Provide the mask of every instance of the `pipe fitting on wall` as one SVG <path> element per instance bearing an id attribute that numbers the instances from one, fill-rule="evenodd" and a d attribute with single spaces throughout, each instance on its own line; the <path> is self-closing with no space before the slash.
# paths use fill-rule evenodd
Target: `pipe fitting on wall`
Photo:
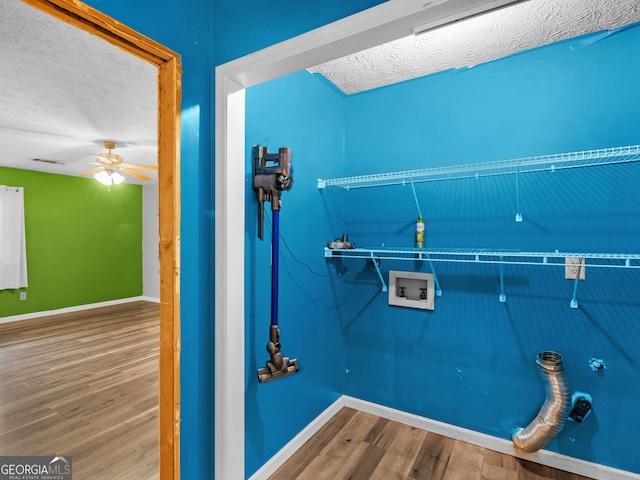
<path id="1" fill-rule="evenodd" d="M 571 397 L 568 384 L 565 377 L 562 357 L 559 353 L 548 351 L 538 353 L 536 361 L 539 367 L 539 371 L 545 385 L 546 399 L 537 416 L 527 427 L 518 429 L 513 434 L 513 440 L 515 447 L 529 453 L 537 451 L 547 445 L 561 430 L 565 423 L 571 407 Z"/>

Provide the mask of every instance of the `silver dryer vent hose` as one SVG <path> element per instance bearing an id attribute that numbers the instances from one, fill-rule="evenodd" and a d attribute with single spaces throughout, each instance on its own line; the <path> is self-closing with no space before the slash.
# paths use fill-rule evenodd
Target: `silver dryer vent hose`
<path id="1" fill-rule="evenodd" d="M 515 447 L 527 452 L 534 452 L 544 447 L 560 432 L 564 425 L 571 408 L 571 397 L 569 389 L 564 373 L 564 367 L 562 361 L 562 357 L 558 352 L 544 351 L 537 354 L 537 363 L 540 368 L 540 373 L 545 385 L 546 399 L 537 416 L 527 427 L 516 430 L 512 436 Z"/>

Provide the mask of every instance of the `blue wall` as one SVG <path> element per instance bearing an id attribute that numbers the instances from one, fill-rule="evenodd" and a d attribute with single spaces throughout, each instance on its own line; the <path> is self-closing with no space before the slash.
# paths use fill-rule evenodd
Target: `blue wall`
<path id="1" fill-rule="evenodd" d="M 574 282 L 565 280 L 563 267 L 505 266 L 506 303 L 499 303 L 499 269 L 496 265 L 435 264 L 443 291 L 433 313 L 389 306 L 375 270 L 363 260 L 332 259 L 325 262 L 330 279 L 315 278 L 299 266 L 303 279 L 326 303 L 337 302 L 336 311 L 313 307 L 308 298 L 297 299 L 313 319 L 308 323 L 286 318 L 296 337 L 282 340 L 304 362 L 317 362 L 316 351 L 296 348 L 298 342 L 317 337 L 316 321 L 341 330 L 345 362 L 342 368 L 345 394 L 510 440 L 513 427 L 528 425 L 544 401 L 544 388 L 534 361 L 538 351 L 553 350 L 562 353 L 570 388 L 591 394 L 594 409 L 583 425 L 571 421 L 546 448 L 560 453 L 630 471 L 640 472 L 635 440 L 640 421 L 631 411 L 640 392 L 636 351 L 640 338 L 638 289 L 640 272 L 629 269 L 589 269 L 578 291 L 579 309 L 569 308 Z M 451 71 L 331 101 L 332 87 L 322 94 L 310 73 L 303 72 L 250 90 L 247 97 L 248 127 L 253 131 L 270 105 L 282 105 L 293 121 L 269 120 L 269 127 L 247 137 L 248 146 L 270 136 L 273 148 L 295 142 L 294 159 L 308 151 L 337 148 L 339 131 L 327 136 L 326 120 L 333 115 L 322 107 L 317 122 L 306 117 L 322 105 L 344 116 L 344 157 L 324 158 L 308 179 L 286 194 L 283 212 L 291 223 L 282 228 L 289 242 L 316 271 L 326 241 L 345 231 L 358 246 L 413 246 L 417 210 L 410 187 L 394 186 L 350 191 L 318 190 L 313 179 L 470 163 L 640 143 L 640 122 L 634 113 L 640 106 L 640 66 L 634 58 L 640 41 L 640 26 L 610 34 L 602 33 L 552 45 L 468 69 Z M 520 175 L 520 223 L 516 223 L 515 178 L 510 176 L 416 184 L 416 192 L 427 223 L 427 247 L 512 248 L 529 251 L 638 252 L 640 230 L 639 165 L 622 165 Z M 253 335 L 247 349 L 250 377 L 263 358 L 266 316 L 250 313 L 246 330 Z M 329 401 L 340 384 L 326 379 L 326 384 L 305 385 L 307 397 Z M 254 290 L 267 273 L 266 266 L 250 266 L 255 304 L 267 305 L 267 293 Z M 423 263 L 381 261 L 385 278 L 390 270 L 430 271 Z M 262 428 L 252 427 L 247 416 L 248 450 L 255 449 L 264 438 Z M 255 244 L 246 257 L 256 264 L 268 256 L 268 245 Z M 257 397 L 249 380 L 247 396 L 263 402 L 271 394 L 259 386 Z M 607 369 L 593 372 L 588 362 L 592 357 L 604 359 Z M 278 392 L 292 394 L 285 382 L 303 381 L 281 379 Z M 251 236 L 255 227 L 250 217 L 247 229 Z"/>
<path id="2" fill-rule="evenodd" d="M 322 2 L 296 2 L 289 0 L 277 0 L 266 2 L 260 0 L 232 1 L 185 0 L 180 2 L 172 0 L 86 0 L 86 3 L 181 54 L 183 69 L 181 143 L 181 360 L 181 478 L 185 480 L 213 478 L 213 354 L 214 296 L 213 289 L 214 253 L 213 156 L 214 108 L 213 104 L 214 70 L 216 66 L 378 4 L 382 0 L 329 0 Z"/>
<path id="3" fill-rule="evenodd" d="M 536 370 L 535 355 L 545 349 L 562 353 L 571 388 L 592 394 L 595 410 L 583 425 L 570 422 L 548 448 L 557 452 L 640 473 L 635 441 L 640 420 L 628 411 L 640 393 L 636 347 L 640 340 L 638 287 L 640 275 L 637 270 L 589 269 L 578 290 L 579 310 L 568 308 L 573 286 L 560 267 L 505 267 L 506 304 L 499 303 L 498 266 L 442 263 L 435 265 L 443 291 L 433 313 L 388 306 L 374 270 L 356 261 L 347 263 L 345 316 L 351 320 L 345 332 L 347 359 L 346 394 L 500 437 L 509 438 L 513 428 L 530 422 L 544 401 L 544 389 Z M 638 119 L 640 72 L 636 51 L 640 42 L 640 26 L 609 35 L 599 34 L 553 45 L 468 69 L 447 72 L 349 97 L 345 156 L 348 175 L 468 163 L 615 146 L 640 144 L 640 123 Z M 511 176 L 416 184 L 417 195 L 426 221 L 427 247 L 513 248 L 530 251 L 638 252 L 640 229 L 639 165 L 623 165 L 520 175 L 521 224 L 516 222 L 515 178 Z M 409 185 L 348 192 L 345 218 L 351 239 L 360 246 L 413 246 L 417 210 Z M 383 261 L 382 271 L 428 269 L 408 262 Z M 607 370 L 594 373 L 587 362 L 591 357 L 604 358 Z"/>
<path id="4" fill-rule="evenodd" d="M 337 313 L 338 300 L 333 290 L 321 251 L 322 245 L 335 236 L 325 206 L 318 200 L 317 177 L 326 174 L 339 176 L 344 174 L 343 151 L 345 128 L 344 98 L 317 78 L 303 72 L 248 89 L 246 100 L 247 178 L 246 257 L 245 320 L 246 358 L 246 474 L 250 475 L 339 397 L 343 391 L 345 354 L 341 323 Z M 271 242 L 271 203 L 265 203 L 265 219 L 264 242 L 257 239 L 257 204 L 251 181 L 251 147 L 255 144 L 269 146 L 270 153 L 277 153 L 279 146 L 292 148 L 294 175 L 293 189 L 283 193 L 280 226 L 279 320 L 283 353 L 299 361 L 300 373 L 260 385 L 257 380 L 256 370 L 264 367 L 269 357 L 264 347 L 269 339 L 271 280 L 270 254 Z"/>

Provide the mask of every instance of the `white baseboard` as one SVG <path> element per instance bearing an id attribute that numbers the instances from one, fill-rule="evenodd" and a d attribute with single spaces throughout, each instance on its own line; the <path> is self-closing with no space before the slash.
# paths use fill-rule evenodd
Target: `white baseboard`
<path id="1" fill-rule="evenodd" d="M 525 459 L 533 462 L 599 480 L 638 480 L 638 474 L 617 469 L 549 451 L 543 450 L 529 454 L 521 452 L 515 449 L 511 441 L 405 412 L 355 398 L 343 395 L 325 410 L 256 472 L 248 480 L 266 480 L 343 407 L 348 407 L 431 432 L 519 458 Z"/>
<path id="2" fill-rule="evenodd" d="M 460 427 L 404 412 L 348 396 L 342 396 L 344 406 L 349 407 L 441 435 L 495 451 L 531 461 L 540 464 L 599 480 L 638 480 L 638 474 L 613 468 L 606 466 L 545 450 L 528 454 L 515 449 L 512 441 L 496 437 Z"/>
<path id="3" fill-rule="evenodd" d="M 137 301 L 137 300 L 150 302 L 155 303 L 160 303 L 160 299 L 158 298 L 146 296 L 142 295 L 144 296 L 134 298 L 136 299 L 131 301 Z"/>
<path id="4" fill-rule="evenodd" d="M 295 452 L 327 423 L 344 405 L 344 395 L 338 399 L 326 409 L 280 450 L 257 471 L 248 480 L 266 480 L 292 456 Z"/>
<path id="5" fill-rule="evenodd" d="M 9 316 L 0 318 L 0 323 L 7 323 L 33 319 L 46 316 L 68 313 L 97 308 L 139 301 L 146 301 L 159 303 L 159 300 L 151 297 L 137 296 L 138 297 L 133 297 L 108 301 L 82 305 L 52 310 L 35 312 L 24 314 Z"/>

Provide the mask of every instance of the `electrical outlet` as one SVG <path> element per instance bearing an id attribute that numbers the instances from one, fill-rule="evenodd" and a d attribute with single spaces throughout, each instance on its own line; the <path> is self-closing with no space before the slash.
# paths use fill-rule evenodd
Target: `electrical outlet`
<path id="1" fill-rule="evenodd" d="M 27 299 L 27 292 L 25 291 L 21 291 L 19 295 L 20 300 L 22 301 Z"/>
<path id="2" fill-rule="evenodd" d="M 585 280 L 586 277 L 585 258 L 573 257 L 565 257 L 565 279 L 572 280 Z"/>

